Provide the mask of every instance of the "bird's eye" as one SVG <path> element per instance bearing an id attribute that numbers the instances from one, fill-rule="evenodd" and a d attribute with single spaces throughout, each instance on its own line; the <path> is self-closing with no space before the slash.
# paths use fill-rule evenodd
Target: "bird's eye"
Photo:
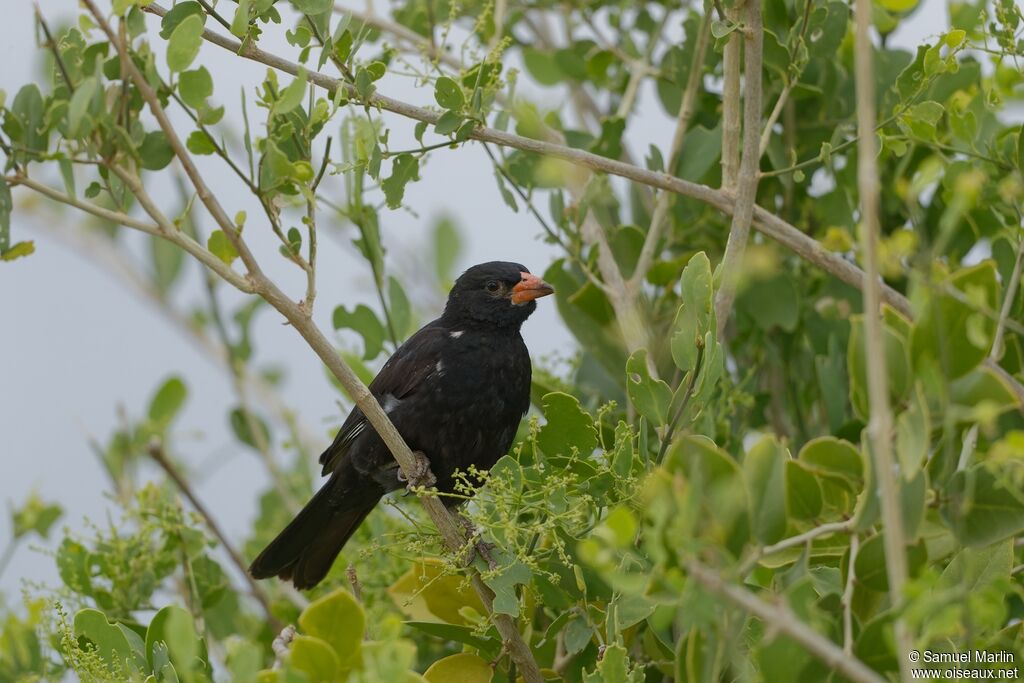
<path id="1" fill-rule="evenodd" d="M 496 281 L 491 280 L 493 281 L 489 281 L 485 284 L 485 288 L 488 292 L 493 293 L 497 292 L 500 288 L 500 284 Z"/>

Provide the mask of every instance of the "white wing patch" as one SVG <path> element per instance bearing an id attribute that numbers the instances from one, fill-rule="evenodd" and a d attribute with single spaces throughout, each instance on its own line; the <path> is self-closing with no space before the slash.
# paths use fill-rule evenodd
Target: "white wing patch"
<path id="1" fill-rule="evenodd" d="M 383 399 L 381 404 L 385 412 L 390 414 L 402 401 L 389 393 L 387 393 L 382 397 Z"/>
<path id="2" fill-rule="evenodd" d="M 456 330 L 458 331 L 453 331 L 449 333 L 450 338 L 455 339 L 459 339 L 464 333 L 464 331 L 460 330 Z"/>

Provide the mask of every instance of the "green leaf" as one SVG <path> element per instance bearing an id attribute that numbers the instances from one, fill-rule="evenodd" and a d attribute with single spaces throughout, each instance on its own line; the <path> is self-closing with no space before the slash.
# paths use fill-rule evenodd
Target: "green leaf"
<path id="1" fill-rule="evenodd" d="M 421 621 L 438 621 L 457 626 L 466 626 L 475 623 L 464 615 L 476 613 L 481 616 L 486 612 L 477 594 L 460 576 L 452 574 L 438 560 L 424 559 L 415 563 L 388 588 L 388 593 L 398 608 L 409 617 Z"/>
<path id="2" fill-rule="evenodd" d="M 377 357 L 383 348 L 383 342 L 387 335 L 384 327 L 374 312 L 363 304 L 359 304 L 353 311 L 349 312 L 345 306 L 338 306 L 333 312 L 333 325 L 336 330 L 344 328 L 352 329 L 362 336 L 364 344 L 364 350 L 363 359 L 370 360 Z"/>
<path id="3" fill-rule="evenodd" d="M 854 494 L 859 493 L 863 486 L 864 470 L 861 453 L 851 443 L 832 437 L 821 437 L 807 442 L 797 457 L 803 467 L 818 476 L 838 483 Z"/>
<path id="4" fill-rule="evenodd" d="M 703 251 L 692 256 L 684 269 L 680 280 L 681 304 L 677 312 L 672 330 L 671 349 L 673 359 L 680 370 L 687 372 L 695 367 L 699 346 L 703 344 L 706 333 L 714 330 L 715 325 L 714 316 L 711 267 L 709 259 Z"/>
<path id="5" fill-rule="evenodd" d="M 186 146 L 191 153 L 198 155 L 210 155 L 216 153 L 217 149 L 213 141 L 207 133 L 200 130 L 191 132 L 186 141 Z"/>
<path id="6" fill-rule="evenodd" d="M 32 493 L 24 505 L 13 511 L 12 517 L 14 538 L 21 538 L 30 533 L 34 532 L 42 538 L 47 538 L 50 530 L 63 513 L 62 506 L 55 504 L 46 504 L 37 494 Z"/>
<path id="7" fill-rule="evenodd" d="M 67 115 L 68 137 L 77 138 L 89 132 L 89 128 L 85 128 L 86 115 L 94 102 L 99 91 L 99 84 L 96 78 L 90 77 L 83 80 L 77 87 L 68 104 Z"/>
<path id="8" fill-rule="evenodd" d="M 908 480 L 916 475 L 924 463 L 930 448 L 930 430 L 928 404 L 922 387 L 919 383 L 911 394 L 908 406 L 897 418 L 896 451 L 903 477 Z"/>
<path id="9" fill-rule="evenodd" d="M 978 265 L 958 271 L 936 286 L 935 293 L 924 300 L 923 309 L 915 320 L 910 339 L 910 351 L 916 369 L 920 369 L 931 362 L 937 364 L 949 378 L 954 379 L 965 374 L 981 363 L 988 354 L 995 331 L 995 321 L 981 313 L 979 309 L 1000 310 L 999 287 L 994 261 L 986 260 Z M 945 293 L 946 286 L 957 290 L 959 295 Z M 964 334 L 975 320 L 974 334 Z"/>
<path id="10" fill-rule="evenodd" d="M 749 451 L 743 461 L 743 467 L 748 493 L 751 528 L 755 537 L 763 544 L 768 545 L 781 540 L 786 530 L 786 499 L 786 468 L 788 453 L 773 435 L 765 435 Z"/>
<path id="11" fill-rule="evenodd" d="M 657 426 L 667 424 L 669 417 L 669 409 L 672 397 L 671 389 L 663 380 L 652 378 L 647 363 L 647 353 L 646 349 L 640 349 L 632 354 L 627 361 L 626 366 L 627 392 L 632 403 L 639 413 Z"/>
<path id="12" fill-rule="evenodd" d="M 563 392 L 552 392 L 542 397 L 542 407 L 547 423 L 538 431 L 537 441 L 542 451 L 549 456 L 568 456 L 575 448 L 581 457 L 587 458 L 597 446 L 598 441 L 593 417 L 582 408 L 577 398 Z"/>
<path id="13" fill-rule="evenodd" d="M 497 574 L 484 579 L 485 584 L 496 594 L 493 603 L 493 612 L 499 614 L 505 614 L 515 617 L 519 616 L 521 606 L 516 590 L 516 585 L 529 585 L 533 573 L 528 566 L 520 561 L 514 561 L 512 564 L 501 568 Z"/>
<path id="14" fill-rule="evenodd" d="M 193 14 L 186 17 L 174 29 L 169 38 L 167 50 L 167 60 L 168 68 L 172 71 L 182 71 L 188 68 L 197 56 L 203 41 L 202 35 L 204 27 L 205 14 Z"/>
<path id="15" fill-rule="evenodd" d="M 441 659 L 435 662 L 424 672 L 423 677 L 430 683 L 491 683 L 494 672 L 489 663 L 477 655 L 470 653 L 459 653 Z"/>
<path id="16" fill-rule="evenodd" d="M 329 11 L 333 6 L 333 0 L 291 0 L 294 7 L 300 12 L 313 15 L 320 14 Z"/>
<path id="17" fill-rule="evenodd" d="M 351 594 L 341 588 L 336 590 L 310 603 L 299 616 L 299 624 L 304 633 L 319 638 L 329 644 L 334 651 L 341 667 L 347 668 L 358 652 L 363 639 L 366 623 L 365 614 L 361 605 Z"/>
<path id="18" fill-rule="evenodd" d="M 179 675 L 184 675 L 199 668 L 205 668 L 205 646 L 196 630 L 192 615 L 181 607 L 170 605 L 159 610 L 152 620 L 146 632 L 145 644 L 147 661 L 151 668 L 156 668 L 157 661 L 165 656 Z"/>
<path id="19" fill-rule="evenodd" d="M 399 340 L 403 340 L 409 332 L 412 321 L 411 304 L 400 282 L 392 276 L 388 277 L 388 300 L 390 307 L 390 315 L 395 333 Z"/>
<path id="20" fill-rule="evenodd" d="M 160 387 L 150 402 L 148 412 L 149 420 L 159 426 L 166 426 L 173 420 L 185 402 L 187 395 L 187 388 L 181 379 L 177 377 L 171 377 Z"/>
<path id="21" fill-rule="evenodd" d="M 401 206 L 406 186 L 410 181 L 418 180 L 419 159 L 410 154 L 400 154 L 393 161 L 391 176 L 381 182 L 381 187 L 385 195 L 387 207 L 395 210 Z"/>
<path id="22" fill-rule="evenodd" d="M 263 451 L 271 441 L 271 435 L 268 423 L 249 409 L 247 416 L 243 408 L 239 406 L 232 409 L 229 415 L 229 423 L 234 434 L 241 442 L 258 451 Z M 259 434 L 253 434 L 253 426 L 258 430 Z"/>
<path id="23" fill-rule="evenodd" d="M 34 241 L 20 241 L 0 253 L 0 260 L 7 262 L 15 260 L 19 258 L 31 255 L 35 250 Z"/>
<path id="24" fill-rule="evenodd" d="M 123 631 L 115 624 L 110 623 L 101 611 L 89 608 L 80 610 L 75 614 L 73 622 L 73 631 L 76 638 L 84 638 L 91 642 L 97 654 L 111 669 L 138 672 L 145 663 L 137 660 L 136 654 Z"/>
<path id="25" fill-rule="evenodd" d="M 166 167 L 174 157 L 174 152 L 162 131 L 152 131 L 146 134 L 139 149 L 140 164 L 144 169 L 156 171 Z"/>
<path id="26" fill-rule="evenodd" d="M 196 16 L 203 21 L 205 13 L 201 4 L 192 0 L 188 0 L 184 2 L 180 2 L 169 8 L 166 14 L 161 18 L 161 28 L 159 34 L 164 40 L 168 40 L 172 35 L 175 29 L 187 18 L 191 16 Z"/>
<path id="27" fill-rule="evenodd" d="M 789 333 L 795 330 L 800 317 L 801 298 L 795 282 L 788 274 L 780 274 L 773 277 L 753 280 L 737 295 L 736 306 L 738 310 L 751 317 L 756 325 L 762 330 L 769 331 L 778 328 Z"/>
<path id="28" fill-rule="evenodd" d="M 178 86 L 179 94 L 184 102 L 194 108 L 201 108 L 212 94 L 214 89 L 211 75 L 205 67 L 201 66 L 195 70 L 184 71 L 180 74 Z"/>
<path id="29" fill-rule="evenodd" d="M 278 116 L 290 112 L 300 105 L 305 97 L 308 79 L 308 75 L 305 69 L 300 68 L 297 77 L 286 87 L 280 92 L 277 100 L 274 104 L 272 110 L 272 116 Z"/>
<path id="30" fill-rule="evenodd" d="M 454 279 L 453 270 L 463 251 L 462 241 L 458 230 L 453 220 L 447 217 L 442 217 L 436 223 L 433 230 L 433 237 L 435 264 L 435 274 L 446 290 Z"/>
<path id="31" fill-rule="evenodd" d="M 240 0 L 232 18 L 230 30 L 232 34 L 239 38 L 244 39 L 248 33 L 250 16 L 250 7 L 252 0 Z"/>
<path id="32" fill-rule="evenodd" d="M 434 95 L 437 102 L 442 108 L 452 111 L 460 111 L 465 103 L 465 98 L 461 87 L 457 82 L 450 78 L 445 76 L 440 76 L 435 83 Z"/>
<path id="33" fill-rule="evenodd" d="M 956 472 L 946 489 L 947 498 L 941 510 L 943 518 L 950 524 L 957 539 L 964 545 L 971 548 L 986 546 L 1024 531 L 1024 504 L 1016 487 L 1012 485 L 1009 473 L 986 464 L 979 464 L 967 470 Z"/>
<path id="34" fill-rule="evenodd" d="M 821 514 L 823 504 L 821 487 L 814 475 L 807 471 L 799 461 L 789 459 L 786 463 L 786 506 L 788 514 L 798 520 L 813 520 Z"/>
<path id="35" fill-rule="evenodd" d="M 233 261 L 239 256 L 234 246 L 222 230 L 219 229 L 212 232 L 207 239 L 207 249 L 223 262 L 230 266 Z"/>
<path id="36" fill-rule="evenodd" d="M 291 643 L 289 660 L 292 666 L 306 675 L 310 683 L 332 683 L 338 679 L 341 668 L 338 656 L 329 644 L 320 638 L 304 635 L 296 635 Z"/>
<path id="37" fill-rule="evenodd" d="M 455 112 L 449 110 L 444 112 L 437 121 L 434 126 L 435 133 L 439 135 L 449 135 L 459 129 L 463 121 L 463 117 Z"/>

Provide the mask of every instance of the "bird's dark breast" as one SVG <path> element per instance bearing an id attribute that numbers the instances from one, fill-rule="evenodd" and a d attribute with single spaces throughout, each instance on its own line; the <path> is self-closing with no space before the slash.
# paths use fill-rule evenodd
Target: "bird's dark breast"
<path id="1" fill-rule="evenodd" d="M 439 491 L 452 492 L 455 486 L 455 470 L 467 471 L 471 465 L 486 472 L 510 448 L 521 420 L 529 405 L 531 366 L 527 349 L 520 335 L 471 333 L 455 330 L 421 391 L 403 400 L 391 403 L 390 416 L 410 447 L 427 454 Z M 391 455 L 376 438 L 372 476 L 389 491 L 404 485 L 398 479 Z"/>

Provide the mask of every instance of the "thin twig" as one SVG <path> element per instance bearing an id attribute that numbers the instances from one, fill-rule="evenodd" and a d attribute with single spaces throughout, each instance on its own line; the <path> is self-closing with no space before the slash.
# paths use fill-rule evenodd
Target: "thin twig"
<path id="1" fill-rule="evenodd" d="M 890 599 L 895 617 L 893 625 L 896 643 L 896 651 L 902 678 L 906 682 L 910 677 L 908 654 L 912 640 L 906 623 L 900 615 L 908 573 L 903 523 L 896 470 L 892 450 L 893 417 L 890 402 L 887 366 L 880 306 L 881 301 L 877 246 L 880 234 L 880 193 L 875 130 L 875 83 L 873 73 L 873 46 L 869 35 L 872 9 L 871 0 L 855 0 L 855 78 L 858 130 L 857 175 L 861 214 L 861 250 L 863 257 L 865 276 L 862 284 L 869 402 L 870 408 L 867 435 L 874 464 L 874 473 L 878 483 L 884 533 L 885 557 Z"/>
<path id="2" fill-rule="evenodd" d="M 847 655 L 852 657 L 854 644 L 853 631 L 853 596 L 856 584 L 856 576 L 855 569 L 857 556 L 859 549 L 859 536 L 855 533 L 850 536 L 850 551 L 847 570 L 848 574 L 841 602 L 843 610 L 843 631 L 844 635 L 843 650 Z"/>
<path id="3" fill-rule="evenodd" d="M 695 111 L 696 96 L 703 77 L 703 66 L 710 35 L 711 13 L 706 13 L 702 20 L 686 86 L 682 96 L 668 159 L 667 173 L 674 175 L 679 160 L 679 156 L 690 122 Z M 659 194 L 652 216 L 650 226 L 641 249 L 634 272 L 628 282 L 631 289 L 638 290 L 641 283 L 654 259 L 663 230 L 667 224 L 668 213 L 675 194 L 663 191 Z"/>
<path id="4" fill-rule="evenodd" d="M 189 483 L 167 456 L 161 443 L 157 438 L 148 445 L 148 453 L 155 463 L 159 465 L 204 521 L 210 531 L 217 539 L 248 585 L 252 596 L 258 601 L 266 614 L 268 621 L 275 630 L 280 629 L 281 625 L 271 610 L 270 601 L 263 589 L 249 573 L 244 560 L 228 539 L 213 516 L 193 491 Z"/>
<path id="5" fill-rule="evenodd" d="M 784 633 L 821 661 L 829 668 L 836 671 L 855 683 L 885 683 L 885 679 L 856 658 L 848 655 L 832 641 L 814 630 L 795 615 L 784 600 L 773 604 L 767 602 L 744 587 L 728 583 L 711 568 L 696 560 L 688 560 L 685 565 L 689 575 L 707 591 L 730 602 L 763 621 L 766 626 Z"/>

